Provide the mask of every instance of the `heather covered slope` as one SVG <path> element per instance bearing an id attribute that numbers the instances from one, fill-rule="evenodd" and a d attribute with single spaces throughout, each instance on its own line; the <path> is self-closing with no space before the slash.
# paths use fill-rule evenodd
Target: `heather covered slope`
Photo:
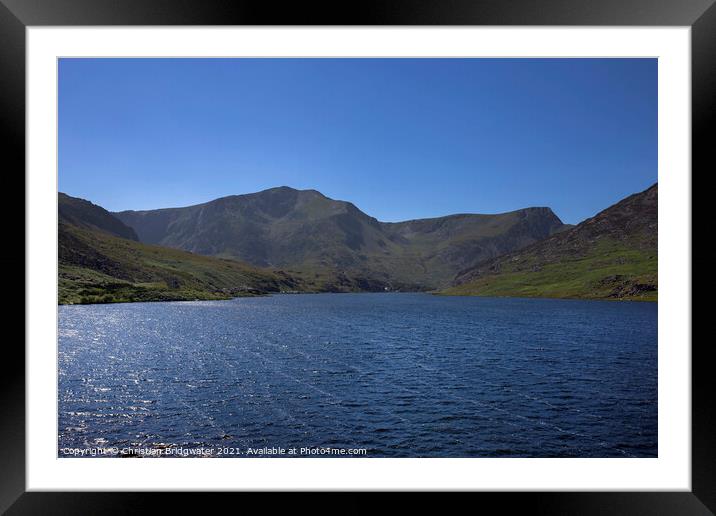
<path id="1" fill-rule="evenodd" d="M 351 203 L 331 199 L 314 190 L 296 190 L 285 186 L 251 194 L 232 196 L 190 207 L 142 211 L 123 211 L 115 214 L 121 221 L 135 230 L 142 242 L 163 245 L 205 255 L 235 258 L 259 266 L 285 269 L 330 290 L 425 290 L 448 285 L 458 272 L 477 263 L 528 245 L 565 227 L 549 208 L 529 208 L 499 215 L 479 215 L 465 214 L 395 223 L 384 223 L 364 213 Z"/>
<path id="2" fill-rule="evenodd" d="M 464 271 L 456 277 L 454 286 L 441 292 L 451 295 L 508 296 L 517 297 L 546 297 L 637 300 L 656 301 L 658 296 L 658 187 L 657 183 L 645 191 L 632 195 L 572 228 L 515 252 L 509 253 Z"/>
<path id="3" fill-rule="evenodd" d="M 75 210 L 76 205 L 87 209 L 91 203 L 61 194 L 59 198 L 58 252 L 59 266 L 59 300 L 60 304 L 71 303 L 213 299 L 226 299 L 237 296 L 284 291 L 295 291 L 305 288 L 301 282 L 284 273 L 264 270 L 232 260 L 214 258 L 159 246 L 143 244 L 134 240 L 115 236 L 124 224 L 117 220 L 115 224 L 108 218 L 113 216 L 98 206 L 85 210 Z"/>

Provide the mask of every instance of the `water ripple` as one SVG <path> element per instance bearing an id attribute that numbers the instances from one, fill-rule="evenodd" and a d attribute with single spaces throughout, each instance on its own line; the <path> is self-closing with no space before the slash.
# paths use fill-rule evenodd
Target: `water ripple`
<path id="1" fill-rule="evenodd" d="M 654 457 L 657 453 L 657 304 L 525 299 L 449 298 L 418 294 L 324 294 L 295 296 L 288 295 L 217 302 L 148 303 L 59 307 L 59 447 L 142 446 L 158 449 L 181 446 L 268 447 L 365 447 L 370 457 Z"/>

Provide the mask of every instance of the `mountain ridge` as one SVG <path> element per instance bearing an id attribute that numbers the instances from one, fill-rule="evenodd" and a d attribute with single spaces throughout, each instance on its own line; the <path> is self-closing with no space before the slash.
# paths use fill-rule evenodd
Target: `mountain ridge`
<path id="1" fill-rule="evenodd" d="M 371 277 L 391 288 L 395 283 L 414 290 L 425 290 L 448 284 L 458 271 L 470 265 L 529 244 L 562 229 L 564 225 L 551 209 L 546 207 L 525 208 L 499 214 L 478 214 L 462 213 L 445 216 L 396 222 L 383 222 L 363 212 L 351 202 L 332 199 L 315 190 L 299 190 L 283 186 L 252 193 L 228 196 L 186 207 L 151 210 L 129 210 L 112 213 L 123 223 L 133 228 L 142 242 L 163 245 L 206 255 L 237 258 L 257 266 L 285 268 L 311 275 L 328 271 L 328 276 L 341 274 Z"/>
<path id="2" fill-rule="evenodd" d="M 347 204 L 361 211 L 353 202 L 340 199 L 334 199 L 315 189 L 301 189 L 283 185 L 249 193 L 225 195 L 211 200 L 183 206 L 174 206 L 159 208 L 116 210 L 108 210 L 112 215 L 136 213 L 159 212 L 202 207 L 215 202 L 247 197 L 274 191 L 289 190 L 301 193 L 307 193 L 316 194 L 328 200 Z M 396 224 L 403 224 L 415 222 L 475 216 L 492 216 L 503 215 L 520 212 L 527 210 L 543 210 L 555 213 L 550 206 L 528 206 L 523 208 L 519 208 L 502 212 L 489 213 L 460 212 L 428 217 L 424 217 L 414 218 L 396 221 L 382 221 L 374 217 L 369 217 L 376 220 L 378 223 L 387 225 Z M 59 193 L 63 195 L 70 197 L 67 193 Z M 566 227 L 574 225 L 565 223 Z"/>

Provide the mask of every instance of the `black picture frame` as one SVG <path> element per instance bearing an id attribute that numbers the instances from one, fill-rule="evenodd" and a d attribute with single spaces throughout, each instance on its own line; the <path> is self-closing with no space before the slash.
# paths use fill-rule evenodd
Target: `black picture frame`
<path id="1" fill-rule="evenodd" d="M 542 25 L 691 26 L 692 56 L 692 168 L 704 175 L 709 165 L 713 168 L 715 147 L 708 136 L 716 114 L 716 7 L 713 0 L 506 0 L 365 0 L 353 3 L 293 2 L 279 8 L 268 1 L 185 0 L 0 0 L 0 140 L 5 148 L 3 154 L 5 191 L 21 205 L 24 201 L 25 144 L 25 30 L 27 26 L 98 25 Z M 709 339 L 692 341 L 692 492 L 480 493 L 481 497 L 500 504 L 501 510 L 527 507 L 530 512 L 553 514 L 711 514 L 716 512 L 716 407 L 713 401 L 714 383 L 709 358 Z M 151 499 L 159 499 L 167 513 L 173 504 L 186 513 L 194 502 L 204 504 L 184 494 L 114 493 L 49 493 L 25 492 L 25 353 L 19 337 L 6 337 L 0 387 L 3 414 L 0 418 L 0 510 L 13 514 L 121 514 L 141 511 Z M 25 238 L 25 228 L 16 219 L 5 225 L 6 238 L 19 245 Z M 26 270 L 24 251 L 20 254 L 3 253 L 2 262 L 6 270 Z M 353 497 L 350 502 L 342 502 L 347 509 L 370 510 L 369 503 Z M 25 291 L 18 274 L 10 275 L 12 292 Z M 16 294 L 12 296 L 16 310 L 25 309 Z M 7 312 L 7 323 L 14 314 Z M 19 320 L 19 313 L 11 321 Z"/>

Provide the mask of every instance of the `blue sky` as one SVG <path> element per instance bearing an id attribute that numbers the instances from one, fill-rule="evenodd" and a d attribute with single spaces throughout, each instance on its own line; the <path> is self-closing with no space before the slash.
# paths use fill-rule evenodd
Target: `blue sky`
<path id="1" fill-rule="evenodd" d="M 577 223 L 630 194 L 644 189 L 657 181 L 657 61 L 653 59 L 61 59 L 59 67 L 59 188 L 63 192 L 90 200 L 110 210 L 161 208 L 194 204 L 229 195 L 247 193 L 281 185 L 318 190 L 332 198 L 348 200 L 379 220 L 394 221 L 462 213 L 498 213 L 530 206 L 550 206 L 566 223 Z"/>

